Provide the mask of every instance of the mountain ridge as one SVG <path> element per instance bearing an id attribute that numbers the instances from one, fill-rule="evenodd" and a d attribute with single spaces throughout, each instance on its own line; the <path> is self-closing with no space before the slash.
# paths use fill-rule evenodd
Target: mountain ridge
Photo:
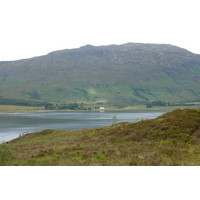
<path id="1" fill-rule="evenodd" d="M 122 103 L 129 104 L 137 102 L 144 102 L 157 100 L 170 101 L 191 101 L 200 99 L 200 91 L 198 87 L 200 83 L 200 55 L 192 53 L 185 49 L 176 46 L 165 44 L 126 43 L 122 45 L 96 46 L 88 45 L 74 49 L 67 49 L 51 52 L 46 55 L 32 58 L 15 61 L 6 61 L 0 62 L 0 95 L 4 98 L 17 98 L 26 99 L 45 100 L 59 102 L 73 101 L 86 102 L 114 102 L 118 104 Z"/>

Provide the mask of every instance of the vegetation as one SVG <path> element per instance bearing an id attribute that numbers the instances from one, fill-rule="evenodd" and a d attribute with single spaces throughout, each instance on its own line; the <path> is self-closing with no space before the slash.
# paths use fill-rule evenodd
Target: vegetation
<path id="1" fill-rule="evenodd" d="M 117 121 L 118 120 L 116 115 L 114 115 L 112 119 L 114 125 L 116 123 Z"/>
<path id="2" fill-rule="evenodd" d="M 0 105 L 13 105 L 26 106 L 30 106 L 35 107 L 44 106 L 45 104 L 45 102 L 37 101 L 33 101 L 29 100 L 29 101 L 21 99 L 8 99 L 0 98 Z"/>
<path id="3" fill-rule="evenodd" d="M 168 102 L 167 103 L 164 101 L 154 101 L 150 102 L 147 102 L 146 107 L 146 108 L 161 107 L 166 107 L 166 106 L 174 108 L 172 107 L 181 107 L 179 106 L 185 107 L 189 107 L 196 106 L 200 105 L 200 102 L 196 101 L 198 102 L 178 102 L 174 103 Z"/>
<path id="4" fill-rule="evenodd" d="M 45 56 L 35 57 L 30 59 L 8 62 L 0 62 L 0 95 L 6 99 L 20 99 L 64 103 L 66 102 L 101 103 L 121 108 L 140 104 L 145 106 L 147 102 L 158 101 L 175 102 L 200 100 L 200 93 L 199 89 L 200 81 L 200 56 L 183 49 L 171 45 L 147 44 L 139 44 L 129 43 L 121 45 L 114 45 L 97 47 L 89 45 L 76 49 L 69 49 L 53 52 Z"/>
<path id="5" fill-rule="evenodd" d="M 165 101 L 151 101 L 153 102 L 148 102 L 146 106 L 146 108 L 152 108 L 154 106 L 169 106 L 172 104 L 170 102 L 166 103 Z"/>
<path id="6" fill-rule="evenodd" d="M 38 132 L 27 134 L 8 142 L 10 150 L 13 155 L 13 159 L 8 165 L 69 165 L 67 166 L 98 165 L 114 166 L 118 165 L 125 166 L 131 165 L 146 166 L 165 165 L 163 166 L 182 165 L 200 165 L 200 109 L 177 109 L 167 113 L 155 119 L 138 121 L 134 123 L 124 122 L 111 125 L 111 126 L 93 129 L 85 129 L 73 131 L 45 130 Z"/>
<path id="7" fill-rule="evenodd" d="M 0 166 L 5 166 L 10 164 L 10 163 L 13 159 L 13 155 L 9 145 L 7 142 L 2 142 L 0 145 Z"/>
<path id="8" fill-rule="evenodd" d="M 88 109 L 84 108 L 83 103 L 77 104 L 79 103 L 73 102 L 75 103 L 71 103 L 65 104 L 67 103 L 63 104 L 59 104 L 59 105 L 57 104 L 55 105 L 51 103 L 46 103 L 45 106 L 45 110 L 56 110 L 54 109 L 59 110 L 86 110 Z"/>
<path id="9" fill-rule="evenodd" d="M 33 112 L 40 112 L 44 111 L 44 107 L 36 107 L 22 106 L 6 105 L 0 105 L 0 113 L 18 113 Z"/>

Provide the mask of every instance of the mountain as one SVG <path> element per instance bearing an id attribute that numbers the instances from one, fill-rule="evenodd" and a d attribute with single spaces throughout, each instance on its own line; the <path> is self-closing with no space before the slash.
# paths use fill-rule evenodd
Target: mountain
<path id="1" fill-rule="evenodd" d="M 59 102 L 68 102 L 73 101 L 86 102 L 110 102 L 118 104 L 122 103 L 129 104 L 138 102 L 157 101 L 169 101 L 173 102 L 180 101 L 192 101 L 200 99 L 200 55 L 192 53 L 184 49 L 172 45 L 162 44 L 127 43 L 122 45 L 96 46 L 88 45 L 75 49 L 69 49 L 52 52 L 44 56 L 15 61 L 0 62 L 0 96 L 3 98 L 10 98 L 43 100 Z"/>

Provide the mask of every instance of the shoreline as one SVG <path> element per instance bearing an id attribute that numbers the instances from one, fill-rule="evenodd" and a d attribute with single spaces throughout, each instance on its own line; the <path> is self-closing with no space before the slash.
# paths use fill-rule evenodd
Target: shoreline
<path id="1" fill-rule="evenodd" d="M 59 118 L 59 116 L 73 116 L 73 114 L 77 113 L 77 115 L 85 116 L 90 115 L 96 116 L 97 114 L 101 116 L 102 116 L 102 114 L 96 111 L 97 112 L 92 112 L 92 111 L 85 113 L 87 112 L 68 112 L 62 111 L 60 112 L 48 111 L 46 115 L 41 113 L 45 113 L 45 111 L 41 111 L 43 112 L 25 113 L 4 113 L 0 115 L 3 121 L 6 121 L 3 119 L 7 119 L 7 116 L 15 117 L 13 118 L 21 117 L 25 118 L 30 116 L 30 117 L 34 116 L 34 118 L 38 118 L 41 119 L 41 118 L 50 116 L 55 114 L 58 116 L 54 119 Z M 24 130 L 22 131 L 18 131 L 18 129 L 14 129 L 9 133 L 10 135 L 7 139 L 7 136 L 3 133 L 6 133 L 6 131 L 2 131 L 4 136 L 0 139 L 0 142 L 8 142 L 13 140 L 23 135 L 25 135 L 29 133 L 32 133 L 45 130 L 48 129 L 57 130 L 61 130 L 56 126 L 50 126 L 49 128 L 48 124 L 45 124 L 45 126 L 38 128 L 42 130 L 37 130 L 37 124 L 32 126 L 31 130 L 30 131 L 28 127 L 27 129 L 24 121 L 24 125 L 21 126 L 26 128 L 21 130 Z M 99 127 L 103 127 L 112 125 L 114 122 L 111 120 L 113 120 L 113 116 L 117 115 L 117 117 L 121 115 L 138 115 L 138 113 L 147 113 L 145 112 L 151 113 L 155 112 L 160 113 L 164 113 L 168 111 L 164 110 L 158 110 L 152 111 L 154 110 L 149 111 L 141 110 L 134 110 L 130 111 L 108 111 L 103 114 L 103 116 L 108 114 L 110 122 L 108 125 L 106 124 L 102 126 L 100 125 Z M 67 129 L 65 129 L 66 127 L 62 129 L 63 131 L 66 130 L 70 130 L 68 131 L 75 130 L 79 130 L 91 128 L 94 126 L 84 127 L 78 125 L 77 124 L 76 129 L 71 129 L 70 125 Z M 142 117 L 140 118 L 135 117 L 134 116 L 131 122 L 136 122 L 145 118 Z M 121 121 L 117 119 L 116 123 L 120 123 Z M 126 118 L 128 119 L 123 122 L 128 122 L 127 120 L 130 118 Z M 11 129 L 13 128 L 12 126 Z"/>
<path id="2" fill-rule="evenodd" d="M 200 108 L 200 104 L 196 104 L 198 105 L 190 106 L 157 106 L 150 108 L 146 108 L 146 106 L 142 105 L 136 106 L 132 106 L 120 109 L 109 108 L 105 108 L 104 110 L 97 109 L 87 110 L 44 110 L 43 108 L 39 107 L 31 107 L 23 106 L 5 105 L 0 105 L 0 114 L 4 114 L 23 113 L 41 113 L 60 112 L 120 112 L 133 111 L 146 110 L 150 111 L 151 110 L 168 110 L 183 109 L 187 108 L 196 109 Z"/>

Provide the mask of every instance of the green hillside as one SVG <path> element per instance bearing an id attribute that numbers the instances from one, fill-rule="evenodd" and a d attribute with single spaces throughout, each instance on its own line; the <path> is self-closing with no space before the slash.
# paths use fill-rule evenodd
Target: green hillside
<path id="1" fill-rule="evenodd" d="M 182 101 L 194 101 L 200 99 L 200 55 L 194 54 L 184 49 L 172 45 L 156 44 L 146 44 L 129 43 L 121 45 L 99 46 L 99 47 L 88 45 L 75 49 L 67 49 L 50 53 L 44 56 L 16 61 L 0 62 L 0 96 L 3 98 L 16 98 L 30 100 L 44 100 L 58 102 L 110 102 L 118 104 L 133 104 L 138 102 L 157 101 L 169 101 L 173 102 Z"/>
<path id="2" fill-rule="evenodd" d="M 0 165 L 124 165 L 144 165 L 148 166 L 155 165 L 200 165 L 200 161 L 199 157 L 200 153 L 200 109 L 186 109 L 182 110 L 178 109 L 171 112 L 166 113 L 154 119 L 144 120 L 134 123 L 128 122 L 124 122 L 105 127 L 93 129 L 85 129 L 72 131 L 52 130 L 44 130 L 40 132 L 30 133 L 19 137 L 9 142 L 0 145 Z"/>

